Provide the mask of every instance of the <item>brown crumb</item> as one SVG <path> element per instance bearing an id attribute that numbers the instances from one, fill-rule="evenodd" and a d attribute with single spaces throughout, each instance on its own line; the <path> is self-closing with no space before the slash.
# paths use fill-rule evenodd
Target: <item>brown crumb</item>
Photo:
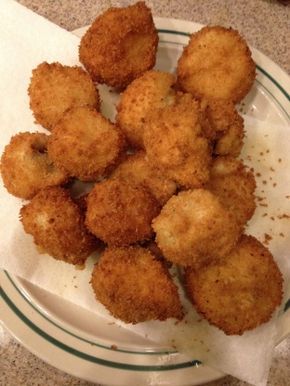
<path id="1" fill-rule="evenodd" d="M 262 156 L 265 154 L 262 152 L 258 153 Z"/>
<path id="2" fill-rule="evenodd" d="M 265 233 L 264 236 L 264 242 L 263 240 L 264 244 L 268 245 L 271 240 L 272 240 L 272 236 L 271 236 L 267 233 Z"/>
<path id="3" fill-rule="evenodd" d="M 259 173 L 256 173 L 257 178 L 258 177 L 261 177 L 261 173 L 257 172 Z"/>
<path id="4" fill-rule="evenodd" d="M 276 187 L 277 185 L 277 183 L 273 183 L 273 187 Z"/>
<path id="5" fill-rule="evenodd" d="M 117 350 L 118 349 L 117 345 L 114 344 L 110 346 L 112 350 Z"/>
<path id="6" fill-rule="evenodd" d="M 264 217 L 268 216 L 268 213 L 265 213 L 261 216 Z"/>
<path id="7" fill-rule="evenodd" d="M 290 199 L 290 195 L 286 195 L 285 197 L 286 199 Z"/>
<path id="8" fill-rule="evenodd" d="M 268 204 L 259 203 L 259 206 L 264 207 L 268 207 Z"/>
<path id="9" fill-rule="evenodd" d="M 284 214 L 276 216 L 280 219 L 290 219 L 290 215 L 286 214 Z"/>
<path id="10" fill-rule="evenodd" d="M 282 231 L 281 233 L 280 231 L 279 236 L 284 237 L 285 237 L 284 233 Z"/>
<path id="11" fill-rule="evenodd" d="M 269 218 L 273 221 L 275 221 L 275 218 L 272 216 Z"/>
<path id="12" fill-rule="evenodd" d="M 268 149 L 267 148 L 266 153 L 270 153 L 270 150 Z"/>
<path id="13" fill-rule="evenodd" d="M 261 182 L 265 185 L 268 183 L 266 182 L 268 181 L 264 180 Z"/>
<path id="14" fill-rule="evenodd" d="M 278 162 L 281 163 L 282 161 L 281 157 L 280 159 L 279 157 Z"/>
<path id="15" fill-rule="evenodd" d="M 275 172 L 275 169 L 272 167 L 270 167 L 270 171 Z"/>

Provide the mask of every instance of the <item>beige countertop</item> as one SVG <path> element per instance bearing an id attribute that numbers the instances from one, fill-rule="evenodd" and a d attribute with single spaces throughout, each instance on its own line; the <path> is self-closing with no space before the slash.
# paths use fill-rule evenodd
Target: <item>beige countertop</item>
<path id="1" fill-rule="evenodd" d="M 285 6 L 274 0 L 246 0 L 242 1 L 226 0 L 146 0 L 155 16 L 170 17 L 194 21 L 205 24 L 220 24 L 238 29 L 250 45 L 260 50 L 278 64 L 290 74 L 290 35 L 289 30 L 290 6 Z M 40 385 L 52 386 L 56 385 L 87 386 L 92 384 L 66 374 L 46 364 L 17 343 L 4 328 L 0 327 L 0 385 L 10 386 L 23 385 L 27 386 Z M 90 0 L 59 1 L 48 0 L 19 0 L 19 2 L 64 28 L 68 30 L 73 30 L 79 27 L 90 24 L 96 15 L 110 6 L 123 6 L 132 2 L 128 1 Z M 285 386 L 290 385 L 290 339 L 288 338 L 276 348 L 272 365 L 270 372 L 268 386 Z M 242 386 L 247 384 L 229 376 L 218 381 L 212 382 L 207 386 Z"/>

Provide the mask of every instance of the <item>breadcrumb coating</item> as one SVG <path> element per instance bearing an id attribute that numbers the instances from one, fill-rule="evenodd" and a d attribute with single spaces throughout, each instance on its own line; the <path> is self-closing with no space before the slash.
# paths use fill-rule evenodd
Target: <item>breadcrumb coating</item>
<path id="1" fill-rule="evenodd" d="M 57 168 L 47 154 L 47 145 L 49 137 L 45 134 L 41 133 L 22 132 L 17 134 L 11 138 L 10 142 L 5 148 L 1 158 L 1 173 L 4 185 L 8 192 L 19 198 L 30 199 L 40 190 L 48 186 L 59 185 L 63 184 L 68 181 L 68 177 L 67 173 Z"/>
<path id="2" fill-rule="evenodd" d="M 85 227 L 84 222 L 84 215 L 81 208 L 71 199 L 68 191 L 60 187 L 49 187 L 38 192 L 29 203 L 23 206 L 20 212 L 20 216 L 25 232 L 32 235 L 36 245 L 53 257 L 58 260 L 77 265 L 83 265 L 86 259 L 97 247 L 98 243 L 94 236 L 89 233 Z"/>
<path id="3" fill-rule="evenodd" d="M 163 175 L 159 170 L 155 168 L 147 161 L 146 157 L 146 153 L 144 151 L 140 151 L 132 155 L 128 155 L 126 159 L 115 169 L 111 176 L 115 178 L 122 178 L 127 182 L 132 183 L 137 185 L 141 185 L 148 189 L 151 193 L 161 205 L 164 205 L 168 200 L 175 192 L 177 188 L 175 182 L 163 176 Z"/>
<path id="4" fill-rule="evenodd" d="M 109 179 L 96 184 L 88 196 L 87 203 L 86 224 L 89 230 L 95 235 L 110 246 L 126 246 L 152 237 L 153 233 L 151 225 L 152 219 L 157 216 L 160 210 L 159 204 L 153 196 L 143 187 L 129 184 L 119 179 Z"/>
<path id="5" fill-rule="evenodd" d="M 98 91 L 89 75 L 80 67 L 76 66 L 72 67 L 63 65 L 59 63 L 51 63 L 43 62 L 36 67 L 32 72 L 32 76 L 28 90 L 30 101 L 30 107 L 34 115 L 36 122 L 40 124 L 47 129 L 51 130 L 67 109 L 77 106 L 84 105 L 88 105 L 98 110 L 100 109 L 100 100 Z"/>
<path id="6" fill-rule="evenodd" d="M 146 122 L 144 134 L 143 138 L 147 156 L 149 163 L 160 170 L 167 178 L 171 179 L 184 188 L 195 188 L 202 187 L 207 181 L 209 177 L 209 170 L 211 159 L 211 150 L 208 141 L 205 137 L 202 129 L 200 107 L 199 103 L 189 94 L 179 94 L 174 105 L 168 106 L 158 110 Z"/>
<path id="7" fill-rule="evenodd" d="M 58 167 L 66 171 L 70 176 L 75 177 L 83 181 L 94 181 L 103 175 L 119 161 L 125 144 L 123 136 L 118 128 L 93 108 L 88 106 L 78 106 L 67 111 L 58 122 L 54 128 L 48 143 L 48 153 L 51 158 Z"/>
<path id="8" fill-rule="evenodd" d="M 256 207 L 255 200 L 255 192 L 256 184 L 254 175 L 252 171 L 246 168 L 243 162 L 232 157 L 228 156 L 226 157 L 217 157 L 214 161 L 211 170 L 211 175 L 208 184 L 208 189 L 217 196 L 218 196 L 223 205 L 227 207 L 236 218 L 238 223 L 243 228 L 253 215 Z"/>
<path id="9" fill-rule="evenodd" d="M 120 101 L 117 107 L 117 113 L 116 120 L 131 146 L 135 148 L 144 148 L 143 140 L 144 124 L 147 117 L 150 116 L 151 111 L 173 104 L 175 100 L 175 92 L 173 88 L 175 81 L 174 75 L 164 72 L 151 70 L 146 72 L 140 77 L 134 80 L 121 95 Z"/>
<path id="10" fill-rule="evenodd" d="M 114 317 L 118 318 L 127 323 L 137 323 L 152 320 L 164 320 L 171 318 L 182 319 L 183 313 L 176 285 L 173 282 L 165 265 L 155 259 L 153 255 L 146 249 L 139 247 L 124 247 L 122 248 L 109 248 L 105 250 L 98 263 L 95 265 L 92 276 L 91 283 L 97 299 L 107 308 Z"/>
<path id="11" fill-rule="evenodd" d="M 154 24 L 151 12 L 144 2 L 137 2 L 136 4 L 122 8 L 110 8 L 97 17 L 83 37 L 82 37 L 79 49 L 79 57 L 81 61 L 94 80 L 108 85 L 118 89 L 123 89 L 135 79 L 151 68 L 155 65 L 158 42 L 158 34 Z"/>
<path id="12" fill-rule="evenodd" d="M 189 42 L 178 61 L 177 70 L 177 75 L 178 83 L 182 90 L 191 93 L 197 98 L 220 99 L 230 100 L 236 103 L 240 102 L 250 90 L 255 80 L 255 64 L 251 56 L 250 50 L 245 40 L 240 36 L 239 32 L 231 28 L 227 28 L 220 26 L 207 26 L 197 32 L 192 34 Z"/>
<path id="13" fill-rule="evenodd" d="M 276 308 L 281 303 L 283 291 L 283 279 L 279 269 L 268 249 L 252 236 L 243 235 L 238 244 L 222 262 L 205 266 L 198 270 L 187 268 L 185 274 L 185 283 L 188 295 L 197 311 L 203 315 L 209 322 L 222 330 L 228 335 L 242 335 L 245 331 L 250 330 L 268 321 Z"/>
<path id="14" fill-rule="evenodd" d="M 176 264 L 183 266 L 201 266 L 213 260 L 225 257 L 235 245 L 241 233 L 241 229 L 237 224 L 235 217 L 224 207 L 216 196 L 207 190 L 203 189 L 196 189 L 181 192 L 176 196 L 171 197 L 162 209 L 159 215 L 154 219 L 152 224 L 153 228 L 156 233 L 156 243 L 168 260 Z"/>

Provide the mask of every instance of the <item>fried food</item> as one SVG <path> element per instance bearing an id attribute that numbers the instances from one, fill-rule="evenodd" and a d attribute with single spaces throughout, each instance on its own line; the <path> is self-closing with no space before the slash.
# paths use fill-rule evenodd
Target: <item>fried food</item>
<path id="1" fill-rule="evenodd" d="M 204 101 L 202 103 L 204 106 L 206 118 L 211 129 L 210 135 L 207 137 L 212 140 L 214 154 L 219 155 L 227 155 L 238 156 L 240 153 L 243 145 L 244 131 L 244 121 L 237 111 L 232 101 L 219 100 Z"/>
<path id="2" fill-rule="evenodd" d="M 137 2 L 136 4 L 123 8 L 110 8 L 101 15 L 97 17 L 83 37 L 82 37 L 79 49 L 79 57 L 81 61 L 94 80 L 108 85 L 118 89 L 123 89 L 136 78 L 155 65 L 156 56 L 158 41 L 158 34 L 153 22 L 151 11 L 145 4 L 145 2 Z"/>
<path id="3" fill-rule="evenodd" d="M 143 137 L 148 161 L 169 179 L 174 181 L 183 188 L 197 188 L 203 186 L 207 181 L 209 177 L 209 168 L 211 160 L 211 153 L 208 141 L 204 136 L 201 125 L 200 106 L 198 102 L 192 98 L 191 94 L 179 94 L 174 105 L 165 107 L 156 111 L 146 123 Z"/>
<path id="4" fill-rule="evenodd" d="M 185 278 L 186 287 L 188 295 L 192 301 L 196 310 L 200 313 L 212 324 L 223 330 L 228 335 L 242 335 L 246 330 L 250 330 L 269 320 L 276 307 L 282 302 L 282 287 L 283 281 L 281 273 L 268 249 L 252 236 L 243 235 L 238 244 L 224 260 L 218 264 L 206 266 L 199 270 L 190 269 L 186 269 Z"/>
<path id="5" fill-rule="evenodd" d="M 219 157 L 215 159 L 212 166 L 210 179 L 208 185 L 208 189 L 217 196 L 218 196 L 223 205 L 227 207 L 236 218 L 238 223 L 241 227 L 245 226 L 247 222 L 253 215 L 256 207 L 255 200 L 255 190 L 256 186 L 255 179 L 253 172 L 245 167 L 245 165 L 241 161 L 229 156 L 227 157 Z"/>
<path id="6" fill-rule="evenodd" d="M 31 199 L 39 190 L 48 186 L 64 184 L 68 179 L 67 173 L 57 168 L 47 154 L 47 144 L 49 136 L 42 133 L 36 133 L 24 132 L 17 134 L 11 138 L 10 142 L 5 148 L 1 158 L 1 173 L 4 185 L 10 194 L 20 198 Z"/>
<path id="7" fill-rule="evenodd" d="M 50 157 L 59 168 L 64 170 L 71 176 L 76 177 L 82 181 L 93 181 L 104 174 L 118 162 L 124 148 L 125 142 L 123 136 L 116 126 L 114 125 L 93 108 L 88 106 L 78 106 L 67 111 L 58 122 L 54 128 L 48 143 L 48 152 Z"/>
<path id="8" fill-rule="evenodd" d="M 159 215 L 154 219 L 152 224 L 153 228 L 156 233 L 156 243 L 168 260 L 182 266 L 201 266 L 209 261 L 222 258 L 228 254 L 235 245 L 241 233 L 240 227 L 238 226 L 234 217 L 221 203 L 215 195 L 204 189 L 198 189 L 180 192 L 177 196 L 172 196 L 162 209 Z"/>
<path id="9" fill-rule="evenodd" d="M 149 163 L 146 158 L 146 154 L 144 151 L 140 151 L 133 155 L 128 155 L 127 159 L 122 162 L 114 171 L 112 174 L 112 177 L 117 178 L 121 178 L 130 183 L 143 186 L 149 190 L 156 199 L 161 205 L 165 204 L 168 200 L 176 191 L 177 187 L 174 181 L 170 180 L 163 176 L 161 172 L 157 169 L 152 167 Z"/>
<path id="10" fill-rule="evenodd" d="M 151 111 L 173 104 L 175 99 L 175 92 L 173 88 L 175 81 L 174 75 L 164 72 L 151 70 L 146 72 L 140 77 L 134 80 L 126 89 L 121 96 L 120 102 L 117 107 L 117 115 L 116 120 L 131 146 L 137 148 L 144 148 L 143 139 L 144 125 L 144 121 Z"/>
<path id="11" fill-rule="evenodd" d="M 51 63 L 43 62 L 36 67 L 32 72 L 32 76 L 28 91 L 30 99 L 30 107 L 34 115 L 36 122 L 49 130 L 51 130 L 66 110 L 73 107 L 83 105 L 88 105 L 98 110 L 100 109 L 100 100 L 98 91 L 89 75 L 80 67 L 76 66 L 72 67 L 63 65 L 59 63 Z"/>
<path id="12" fill-rule="evenodd" d="M 150 320 L 165 320 L 168 318 L 173 318 L 182 319 L 183 315 L 182 306 L 180 302 L 176 285 L 173 282 L 166 267 L 151 254 L 147 249 L 137 247 L 108 248 L 101 257 L 98 263 L 95 265 L 92 276 L 91 283 L 97 299 L 108 309 L 113 316 L 120 319 L 125 322 L 134 324 Z"/>
<path id="13" fill-rule="evenodd" d="M 240 102 L 250 90 L 255 80 L 255 64 L 251 56 L 251 52 L 245 41 L 236 30 L 219 26 L 208 26 L 191 35 L 189 42 L 178 61 L 177 72 L 177 77 L 178 83 L 182 90 L 191 93 L 198 98 L 204 97 L 208 99 L 224 99 L 233 101 L 235 103 Z"/>
<path id="14" fill-rule="evenodd" d="M 86 224 L 89 230 L 95 235 L 110 246 L 126 246 L 143 240 L 150 239 L 153 234 L 151 223 L 152 219 L 159 213 L 160 209 L 159 205 L 155 198 L 142 186 L 137 187 L 119 179 L 109 179 L 96 184 L 92 191 L 88 195 L 87 203 Z"/>
<path id="15" fill-rule="evenodd" d="M 97 241 L 94 236 L 89 233 L 85 227 L 84 222 L 84 216 L 81 209 L 71 198 L 67 190 L 60 187 L 49 187 L 38 192 L 27 205 L 23 206 L 20 212 L 21 219 L 25 232 L 32 235 L 36 245 L 56 259 L 61 260 L 76 265 L 83 265 L 86 259 L 97 247 Z"/>

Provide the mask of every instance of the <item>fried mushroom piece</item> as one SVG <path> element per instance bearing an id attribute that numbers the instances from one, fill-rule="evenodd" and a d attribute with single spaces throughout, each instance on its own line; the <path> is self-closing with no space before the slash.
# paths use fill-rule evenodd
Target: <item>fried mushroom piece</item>
<path id="1" fill-rule="evenodd" d="M 212 166 L 210 179 L 207 186 L 209 190 L 217 196 L 218 196 L 223 205 L 227 207 L 236 218 L 238 223 L 241 227 L 245 226 L 247 222 L 253 215 L 256 207 L 255 200 L 255 192 L 256 184 L 254 175 L 252 171 L 246 168 L 242 161 L 236 159 L 228 156 L 229 157 L 219 157 L 215 159 Z"/>
<path id="2" fill-rule="evenodd" d="M 118 89 L 123 89 L 136 78 L 146 71 L 152 68 L 155 64 L 158 41 L 158 34 L 154 24 L 151 12 L 144 2 L 137 2 L 136 4 L 122 8 L 110 8 L 101 15 L 97 17 L 83 37 L 82 37 L 79 49 L 79 57 L 81 61 L 94 80 L 108 85 Z"/>
<path id="3" fill-rule="evenodd" d="M 5 148 L 1 158 L 1 173 L 4 185 L 10 194 L 20 198 L 31 199 L 39 190 L 49 186 L 64 184 L 68 179 L 67 173 L 57 168 L 47 154 L 47 144 L 49 136 L 42 133 L 36 133 L 25 132 L 17 134 L 11 138 L 10 142 Z"/>
<path id="4" fill-rule="evenodd" d="M 127 182 L 132 183 L 137 185 L 141 185 L 148 189 L 160 204 L 164 205 L 168 200 L 176 191 L 177 187 L 174 181 L 170 180 L 163 176 L 161 172 L 157 169 L 152 167 L 149 163 L 146 158 L 146 154 L 144 151 L 140 151 L 132 155 L 128 155 L 126 160 L 123 161 L 114 171 L 111 176 L 115 178 L 122 178 Z"/>
<path id="5" fill-rule="evenodd" d="M 162 209 L 159 215 L 154 219 L 152 224 L 153 228 L 156 233 L 156 242 L 166 258 L 173 263 L 183 266 L 201 266 L 208 263 L 209 261 L 221 259 L 228 254 L 235 245 L 242 231 L 237 224 L 233 215 L 224 207 L 216 196 L 210 192 L 204 189 L 197 189 L 180 192 L 177 196 L 172 196 Z"/>
<path id="6" fill-rule="evenodd" d="M 244 131 L 244 121 L 237 111 L 233 102 L 219 99 L 207 101 L 202 101 L 201 104 L 203 106 L 208 125 L 210 126 L 210 133 L 206 136 L 212 141 L 213 147 L 213 153 L 217 155 L 225 155 L 238 156 L 240 153 L 243 145 Z"/>
<path id="7" fill-rule="evenodd" d="M 58 167 L 64 170 L 72 177 L 76 177 L 82 181 L 93 181 L 104 174 L 119 161 L 125 142 L 123 136 L 117 127 L 93 108 L 88 106 L 79 106 L 71 109 L 66 112 L 54 127 L 48 143 L 48 152 L 50 157 Z"/>
<path id="8" fill-rule="evenodd" d="M 164 320 L 171 318 L 182 319 L 183 315 L 182 306 L 178 295 L 178 291 L 176 286 L 173 282 L 165 265 L 155 259 L 153 255 L 146 249 L 139 247 L 124 247 L 122 248 L 109 248 L 104 252 L 99 261 L 94 268 L 92 276 L 91 283 L 97 299 L 106 307 L 113 316 L 125 322 L 134 324 L 150 320 Z"/>
<path id="9" fill-rule="evenodd" d="M 177 72 L 177 81 L 182 90 L 191 93 L 197 98 L 220 99 L 230 100 L 236 103 L 240 102 L 250 90 L 254 82 L 255 76 L 255 64 L 251 56 L 251 52 L 245 40 L 240 36 L 239 32 L 231 28 L 226 28 L 219 26 L 208 26 L 191 35 L 189 42 L 178 61 Z"/>
<path id="10" fill-rule="evenodd" d="M 175 104 L 156 111 L 146 122 L 144 134 L 143 138 L 147 156 L 149 163 L 160 170 L 167 178 L 174 181 L 183 188 L 195 188 L 202 187 L 207 181 L 209 177 L 209 170 L 211 159 L 211 150 L 208 142 L 203 133 L 201 123 L 200 104 L 189 94 L 178 94 Z"/>
<path id="11" fill-rule="evenodd" d="M 116 120 L 131 146 L 135 148 L 144 148 L 143 139 L 144 125 L 144 121 L 151 111 L 173 104 L 175 99 L 175 92 L 173 88 L 175 81 L 174 75 L 164 72 L 151 70 L 146 72 L 140 77 L 134 80 L 126 89 L 122 94 L 120 101 L 117 107 L 117 113 Z"/>
<path id="12" fill-rule="evenodd" d="M 84 222 L 84 215 L 81 208 L 72 200 L 67 190 L 60 187 L 49 187 L 38 192 L 29 203 L 22 207 L 20 214 L 21 219 L 25 232 L 33 236 L 35 244 L 51 256 L 58 260 L 62 260 L 68 263 L 76 265 L 83 265 L 86 259 L 97 247 L 97 241 L 94 236 L 89 233 L 85 227 Z"/>
<path id="13" fill-rule="evenodd" d="M 100 108 L 100 100 L 98 91 L 89 75 L 80 67 L 76 66 L 72 67 L 63 65 L 59 63 L 51 63 L 43 62 L 33 70 L 28 92 L 30 99 L 30 107 L 34 115 L 36 122 L 40 124 L 47 129 L 51 130 L 66 110 L 72 107 L 83 105 L 88 105 L 93 107 L 98 111 Z"/>
<path id="14" fill-rule="evenodd" d="M 151 223 L 152 219 L 159 213 L 160 208 L 158 203 L 154 197 L 143 187 L 133 185 L 119 179 L 109 179 L 96 184 L 88 196 L 87 203 L 86 224 L 88 228 L 92 233 L 110 246 L 126 246 L 143 240 L 150 239 L 153 234 Z"/>
<path id="15" fill-rule="evenodd" d="M 206 266 L 199 270 L 188 268 L 185 273 L 185 283 L 188 295 L 197 311 L 205 317 L 209 323 L 215 325 L 229 335 L 242 335 L 246 330 L 250 330 L 268 321 L 275 309 L 282 302 L 282 291 L 283 279 L 279 269 L 268 249 L 252 236 L 243 235 L 236 247 L 223 261 L 218 264 Z"/>

